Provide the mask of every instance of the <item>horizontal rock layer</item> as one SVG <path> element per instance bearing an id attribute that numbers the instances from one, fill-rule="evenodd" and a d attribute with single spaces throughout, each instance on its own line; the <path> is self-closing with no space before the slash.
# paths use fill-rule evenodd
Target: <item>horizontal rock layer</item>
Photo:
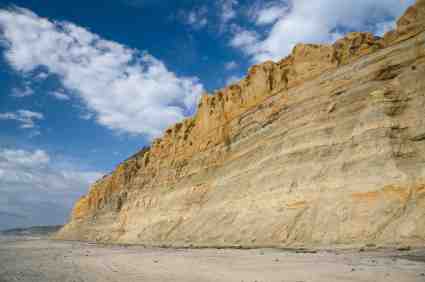
<path id="1" fill-rule="evenodd" d="M 425 107 L 425 0 L 418 0 L 399 21 L 396 29 L 379 38 L 367 33 L 351 33 L 331 45 L 298 44 L 291 55 L 277 63 L 267 62 L 252 67 L 245 79 L 213 94 L 202 96 L 196 115 L 168 129 L 164 136 L 120 165 L 114 172 L 95 183 L 88 194 L 75 205 L 70 222 L 58 233 L 56 238 L 156 245 L 185 246 L 297 246 L 347 244 L 423 244 L 425 240 Z"/>

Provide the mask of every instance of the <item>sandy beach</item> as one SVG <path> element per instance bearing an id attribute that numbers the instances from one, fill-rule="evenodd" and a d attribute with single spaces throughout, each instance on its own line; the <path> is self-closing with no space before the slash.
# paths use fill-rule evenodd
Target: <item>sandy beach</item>
<path id="1" fill-rule="evenodd" d="M 226 249 L 170 249 L 148 248 L 141 246 L 109 246 L 78 242 L 67 242 L 44 239 L 18 239 L 11 238 L 0 241 L 0 282 L 19 281 L 41 281 L 45 282 L 58 281 L 89 281 L 151 281 L 173 281 L 198 282 L 202 281 L 273 282 L 297 282 L 364 281 L 380 281 L 393 282 L 425 281 L 425 249 L 419 249 L 403 251 L 397 250 L 353 250 L 306 252 L 298 252 L 275 249 L 254 249 L 248 250 Z"/>

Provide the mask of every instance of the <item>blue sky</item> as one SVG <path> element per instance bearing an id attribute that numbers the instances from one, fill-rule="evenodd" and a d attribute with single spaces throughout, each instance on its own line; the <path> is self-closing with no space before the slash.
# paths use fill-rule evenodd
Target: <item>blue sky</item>
<path id="1" fill-rule="evenodd" d="M 200 95 L 205 91 L 211 92 L 243 77 L 250 65 L 267 60 L 277 60 L 287 55 L 297 42 L 328 43 L 350 31 L 370 31 L 380 35 L 394 26 L 394 21 L 414 0 L 368 0 L 344 1 L 336 0 L 300 1 L 265 0 L 261 1 L 225 0 L 202 1 L 198 0 L 165 1 L 143 0 L 88 1 L 26 0 L 0 1 L 0 133 L 0 229 L 26 225 L 63 223 L 74 201 L 87 191 L 89 183 L 113 169 L 116 165 L 160 135 L 163 129 L 193 113 Z"/>

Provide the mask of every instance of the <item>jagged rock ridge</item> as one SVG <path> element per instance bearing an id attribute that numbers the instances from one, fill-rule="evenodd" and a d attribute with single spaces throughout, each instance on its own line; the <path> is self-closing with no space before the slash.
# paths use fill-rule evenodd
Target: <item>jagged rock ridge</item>
<path id="1" fill-rule="evenodd" d="M 88 194 L 75 205 L 70 222 L 58 233 L 57 238 L 68 239 L 180 246 L 278 246 L 348 244 L 423 244 L 425 240 L 425 115 L 425 0 L 419 0 L 398 20 L 396 29 L 379 38 L 369 33 L 351 33 L 331 45 L 298 44 L 288 57 L 276 63 L 268 62 L 252 67 L 245 79 L 214 94 L 202 96 L 196 115 L 166 130 L 165 135 L 117 167 L 114 172 L 95 183 Z"/>

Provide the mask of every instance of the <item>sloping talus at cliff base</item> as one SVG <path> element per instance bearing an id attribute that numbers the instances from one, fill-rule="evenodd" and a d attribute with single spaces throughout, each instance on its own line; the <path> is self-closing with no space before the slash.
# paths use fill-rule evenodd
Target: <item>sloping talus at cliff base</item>
<path id="1" fill-rule="evenodd" d="M 398 20 L 396 29 L 379 38 L 369 33 L 351 33 L 331 45 L 298 44 L 290 55 L 278 62 L 266 62 L 252 67 L 245 79 L 211 95 L 203 95 L 195 116 L 169 128 L 162 137 L 118 166 L 114 172 L 95 183 L 88 194 L 76 203 L 69 222 L 55 237 L 62 239 L 175 246 L 315 246 L 371 244 L 386 246 L 395 244 L 424 245 L 425 238 L 425 0 L 419 0 Z"/>

